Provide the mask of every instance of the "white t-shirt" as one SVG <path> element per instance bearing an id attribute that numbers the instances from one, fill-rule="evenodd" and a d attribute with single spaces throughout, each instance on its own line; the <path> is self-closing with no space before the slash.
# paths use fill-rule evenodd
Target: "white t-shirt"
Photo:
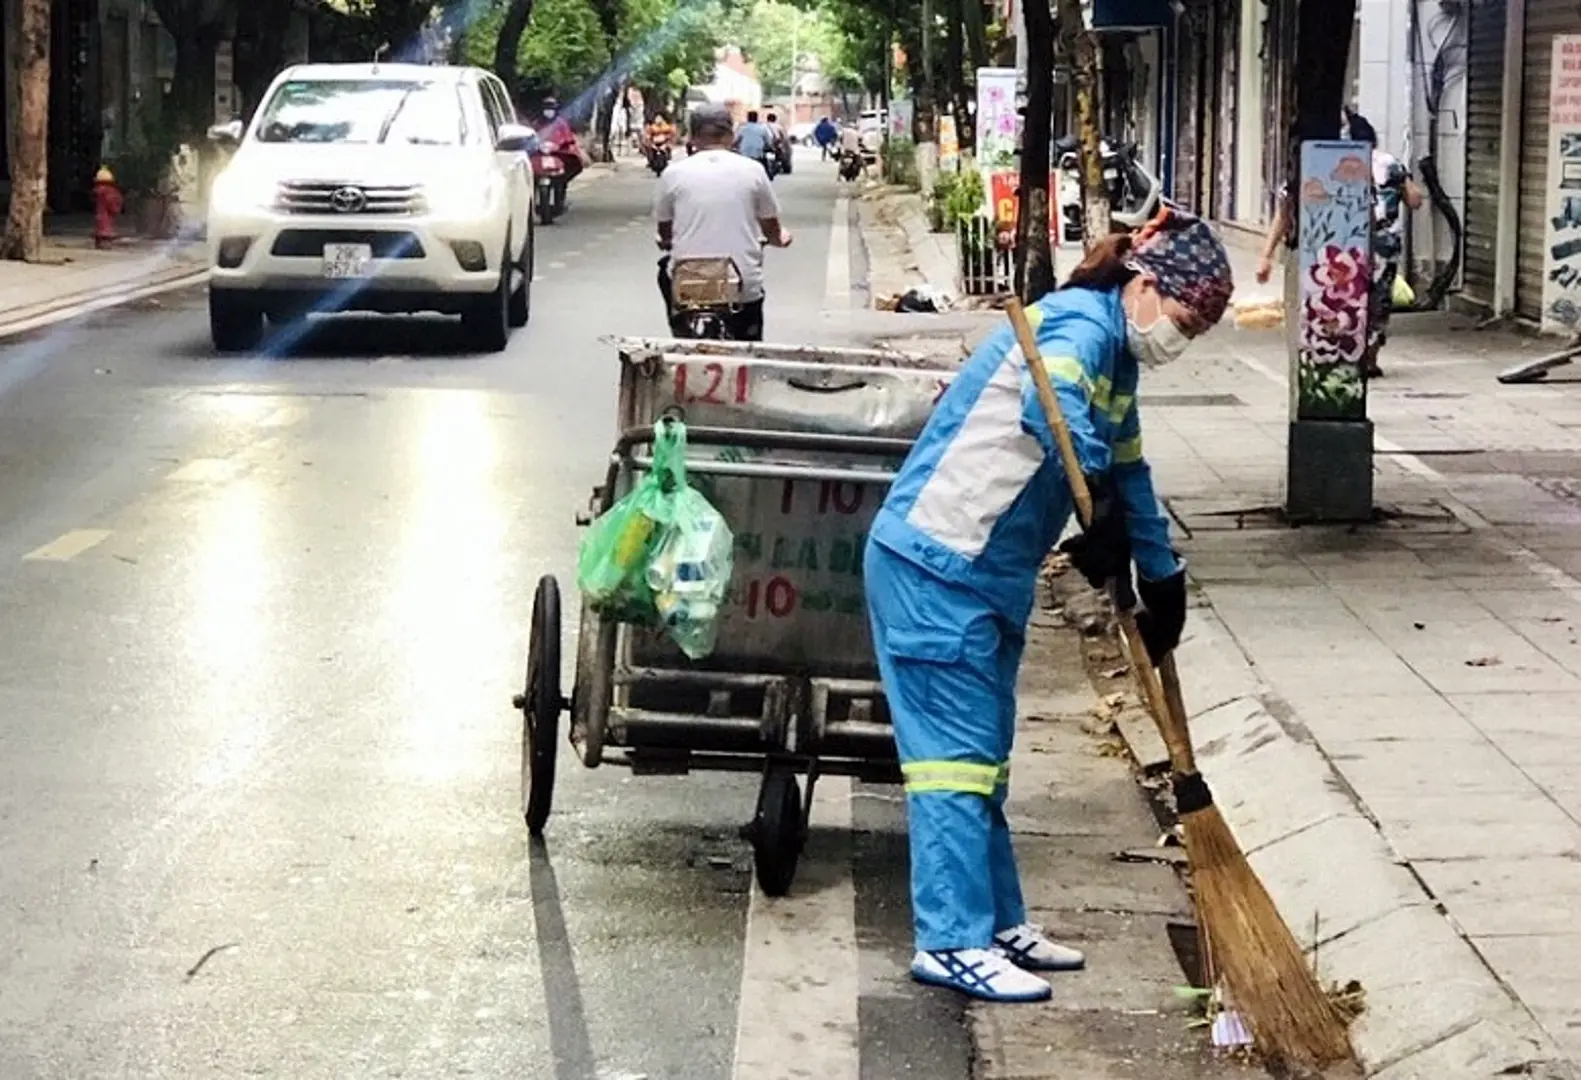
<path id="1" fill-rule="evenodd" d="M 658 179 L 654 210 L 657 223 L 672 223 L 673 239 L 671 254 L 674 259 L 727 257 L 733 260 L 742 278 L 742 300 L 749 302 L 763 298 L 762 219 L 779 218 L 779 204 L 763 166 L 730 150 L 707 150 L 671 164 Z"/>

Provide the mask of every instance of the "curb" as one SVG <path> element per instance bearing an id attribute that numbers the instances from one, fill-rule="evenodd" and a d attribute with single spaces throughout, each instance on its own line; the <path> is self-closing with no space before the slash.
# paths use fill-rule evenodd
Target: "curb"
<path id="1" fill-rule="evenodd" d="M 1350 1029 L 1351 1046 L 1365 1076 L 1384 1080 L 1490 1080 L 1515 1075 L 1555 1080 L 1577 1080 L 1581 1075 L 1401 860 L 1291 707 L 1267 687 L 1198 584 L 1186 635 L 1176 651 L 1200 770 L 1214 791 L 1214 800 L 1294 935 L 1314 959 L 1324 983 L 1359 981 L 1366 994 L 1366 1009 Z M 1128 691 L 1128 706 L 1115 725 L 1143 772 L 1167 770 L 1168 757 L 1152 723 Z M 1056 585 L 1055 594 L 1090 635 L 1098 627 L 1113 633 L 1107 606 L 1097 615 L 1073 588 Z"/>
<path id="2" fill-rule="evenodd" d="M 209 277 L 208 267 L 173 266 L 128 282 L 81 290 L 43 302 L 0 312 L 0 339 L 8 338 L 85 314 L 133 302 L 199 284 Z"/>

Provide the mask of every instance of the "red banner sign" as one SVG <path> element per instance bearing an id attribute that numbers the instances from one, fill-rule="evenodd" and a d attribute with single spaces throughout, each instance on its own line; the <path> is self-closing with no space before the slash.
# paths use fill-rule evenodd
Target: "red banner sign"
<path id="1" fill-rule="evenodd" d="M 1018 193 L 1019 175 L 1013 172 L 997 172 L 989 175 L 989 192 L 992 212 L 995 223 L 1003 230 L 1007 230 L 1014 234 L 1018 219 L 1019 203 Z M 1059 231 L 1058 184 L 1051 176 L 1048 218 L 1050 243 L 1057 246 L 1059 242 Z"/>

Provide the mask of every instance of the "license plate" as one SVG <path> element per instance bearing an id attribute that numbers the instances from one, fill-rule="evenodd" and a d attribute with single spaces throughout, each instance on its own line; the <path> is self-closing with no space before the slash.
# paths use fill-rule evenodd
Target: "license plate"
<path id="1" fill-rule="evenodd" d="M 368 265 L 372 257 L 371 246 L 366 244 L 326 244 L 323 250 L 323 263 L 322 270 L 324 278 L 337 279 L 357 278 L 366 276 Z"/>

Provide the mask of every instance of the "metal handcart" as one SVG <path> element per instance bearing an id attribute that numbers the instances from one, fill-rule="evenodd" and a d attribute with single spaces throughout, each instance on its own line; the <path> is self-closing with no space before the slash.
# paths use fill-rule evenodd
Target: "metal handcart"
<path id="1" fill-rule="evenodd" d="M 620 360 L 619 434 L 604 477 L 579 525 L 608 510 L 650 466 L 655 423 L 676 414 L 687 424 L 687 478 L 719 509 L 735 535 L 734 570 L 714 652 L 699 662 L 688 660 L 660 631 L 618 624 L 581 607 L 571 695 L 561 693 L 561 591 L 553 575 L 539 580 L 533 606 L 525 690 L 514 702 L 523 711 L 522 808 L 531 833 L 541 834 L 551 810 L 560 714 L 569 711 L 569 743 L 586 768 L 619 764 L 642 776 L 702 770 L 761 773 L 756 813 L 743 833 L 753 845 L 758 882 L 769 896 L 788 892 L 806 836 L 808 812 L 819 775 L 846 775 L 872 782 L 899 782 L 898 762 L 869 632 L 861 573 L 865 536 L 889 483 L 955 369 L 897 351 L 786 346 L 718 341 L 610 338 Z"/>

